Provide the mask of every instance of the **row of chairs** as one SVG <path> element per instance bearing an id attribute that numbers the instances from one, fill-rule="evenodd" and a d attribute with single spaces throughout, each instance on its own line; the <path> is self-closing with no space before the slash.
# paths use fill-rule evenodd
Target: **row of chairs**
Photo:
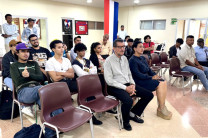
<path id="1" fill-rule="evenodd" d="M 103 112 L 107 111 L 115 107 L 117 108 L 117 115 L 119 127 L 120 131 L 123 126 L 122 115 L 120 109 L 120 104 L 118 100 L 111 96 L 104 96 L 102 92 L 102 87 L 98 75 L 87 75 L 77 78 L 78 91 L 78 95 L 77 99 L 79 107 L 75 108 L 72 104 L 71 98 L 71 94 L 67 84 L 64 82 L 57 82 L 49 84 L 44 86 L 39 89 L 39 93 L 41 104 L 41 111 L 40 118 L 43 125 L 53 129 L 56 131 L 57 137 L 59 137 L 59 132 L 66 132 L 76 128 L 82 125 L 88 121 L 90 121 L 91 134 L 94 138 L 93 130 L 92 117 L 92 113 L 96 113 Z M 16 102 L 19 106 L 20 116 L 21 122 L 22 128 L 23 126 L 22 115 L 20 105 L 31 106 L 26 104 L 18 102 L 16 95 L 15 88 L 13 91 L 13 108 Z M 56 116 L 52 117 L 51 113 L 57 109 L 61 109 L 64 111 Z M 90 98 L 94 100 L 86 100 Z M 40 135 L 44 128 L 43 126 Z M 12 119 L 13 117 L 13 111 L 12 113 Z M 31 103 L 34 104 L 36 103 Z"/>

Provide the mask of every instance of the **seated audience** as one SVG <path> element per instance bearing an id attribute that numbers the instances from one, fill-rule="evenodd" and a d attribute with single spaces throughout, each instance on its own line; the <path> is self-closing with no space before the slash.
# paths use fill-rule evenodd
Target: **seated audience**
<path id="1" fill-rule="evenodd" d="M 204 39 L 200 38 L 197 40 L 197 46 L 193 49 L 195 50 L 195 54 L 196 58 L 200 65 L 208 67 L 208 52 L 207 54 L 208 50 L 208 47 L 204 46 Z"/>
<path id="2" fill-rule="evenodd" d="M 196 60 L 195 52 L 192 46 L 194 43 L 194 36 L 190 35 L 186 37 L 186 44 L 182 46 L 181 51 L 179 53 L 178 57 L 180 61 L 180 66 L 182 70 L 183 71 L 187 71 L 192 73 L 196 75 L 197 75 L 204 87 L 205 87 L 206 91 L 208 91 L 208 67 L 202 66 L 198 63 L 197 58 Z"/>
<path id="3" fill-rule="evenodd" d="M 176 44 L 171 47 L 170 46 L 169 53 L 169 58 L 174 58 L 178 57 L 178 53 L 180 52 L 181 48 L 180 46 L 184 43 L 182 42 L 184 42 L 182 38 L 178 38 L 176 41 Z"/>
<path id="4" fill-rule="evenodd" d="M 74 51 L 75 45 L 79 43 L 81 43 L 81 36 L 78 36 L 74 38 L 74 46 L 70 51 L 71 63 L 73 63 L 73 62 L 77 56 L 77 55 Z"/>
<path id="5" fill-rule="evenodd" d="M 50 45 L 51 50 L 53 51 L 55 55 L 46 62 L 46 69 L 45 69 L 48 73 L 53 82 L 66 82 L 68 86 L 70 91 L 73 92 L 77 92 L 77 85 L 75 80 L 71 80 L 74 78 L 74 71 L 71 65 L 71 63 L 69 59 L 68 58 L 64 58 L 63 55 L 64 47 L 62 41 L 58 40 L 55 40 L 51 42 Z"/>
<path id="6" fill-rule="evenodd" d="M 69 52 L 68 52 L 66 44 L 63 44 L 64 48 L 63 57 L 68 58 L 70 60 L 71 59 L 70 56 Z M 54 52 L 52 50 L 51 54 L 53 58 L 54 55 Z"/>
<path id="7" fill-rule="evenodd" d="M 144 50 L 144 54 L 146 54 L 150 56 L 151 53 L 154 53 L 154 46 L 155 46 L 154 42 L 151 42 L 151 38 L 150 35 L 146 35 L 144 38 L 144 44 L 143 42 Z"/>
<path id="8" fill-rule="evenodd" d="M 146 61 L 145 57 L 141 56 L 143 54 L 144 50 L 143 44 L 141 42 L 137 42 L 133 44 L 133 49 L 135 53 L 130 59 L 129 61 L 130 69 L 132 73 L 133 78 L 136 84 L 150 91 L 156 91 L 158 102 L 159 104 L 157 110 L 157 116 L 167 120 L 171 119 L 172 115 L 173 114 L 169 111 L 167 109 L 165 105 L 165 101 L 167 90 L 167 85 L 166 81 L 162 80 L 159 76 L 157 76 L 155 72 L 152 71 L 148 65 L 147 61 Z"/>
<path id="9" fill-rule="evenodd" d="M 90 60 L 84 58 L 85 54 L 85 52 L 87 49 L 87 47 L 82 43 L 77 43 L 79 44 L 75 45 L 74 52 L 77 53 L 77 57 L 76 58 L 72 64 L 73 67 L 75 71 L 76 75 L 76 77 L 78 77 L 91 74 L 97 74 L 97 69 L 92 63 Z M 101 125 L 102 123 L 99 119 L 98 121 L 94 115 L 93 114 L 92 121 L 93 119 L 93 124 L 97 125 Z"/>
<path id="10" fill-rule="evenodd" d="M 129 38 L 127 41 L 128 44 L 127 45 L 125 48 L 125 50 L 124 54 L 127 58 L 129 60 L 133 54 L 133 50 L 132 47 L 133 43 L 133 39 Z"/>
<path id="11" fill-rule="evenodd" d="M 109 94 L 114 96 L 122 102 L 122 106 L 121 108 L 123 120 L 123 124 L 124 128 L 125 129 L 129 131 L 133 129 L 132 128 L 130 124 L 130 119 L 138 123 L 142 123 L 144 122 L 140 117 L 146 107 L 148 103 L 152 100 L 153 96 L 152 92 L 141 87 L 135 84 L 130 71 L 128 61 L 126 57 L 124 55 L 125 48 L 124 43 L 122 39 L 116 39 L 113 44 L 113 46 L 114 54 L 107 58 L 104 65 L 104 76 L 109 89 L 108 90 Z M 132 107 L 133 102 L 132 97 L 132 96 L 136 96 L 142 98 Z"/>
<path id="12" fill-rule="evenodd" d="M 12 63 L 17 61 L 15 57 L 16 51 L 16 46 L 18 42 L 15 40 L 11 40 L 9 43 L 9 45 L 10 51 L 3 56 L 2 63 L 2 72 L 3 80 L 6 86 L 8 86 L 11 90 L 12 92 L 13 90 L 12 81 L 10 73 L 10 66 Z M 19 43 L 21 43 L 20 41 Z"/>
<path id="13" fill-rule="evenodd" d="M 16 46 L 17 54 L 16 59 L 17 57 L 17 62 L 14 62 L 10 67 L 10 71 L 13 82 L 16 89 L 17 95 L 19 101 L 24 103 L 28 103 L 28 104 L 36 102 L 37 103 L 39 107 L 41 107 L 40 102 L 39 94 L 38 93 L 38 89 L 42 87 L 42 85 L 40 85 L 40 83 L 43 79 L 42 73 L 40 70 L 40 68 L 37 62 L 33 61 L 28 61 L 29 55 L 29 49 L 30 49 L 25 43 L 21 43 Z M 52 130 L 46 127 L 45 130 L 45 135 L 47 138 L 51 138 L 55 135 L 56 135 L 55 131 Z"/>
<path id="14" fill-rule="evenodd" d="M 103 36 L 103 40 L 100 41 L 100 43 L 102 47 L 101 56 L 105 59 L 110 55 L 112 54 L 112 46 L 109 40 L 109 36 L 110 35 L 106 34 Z"/>
<path id="15" fill-rule="evenodd" d="M 30 38 L 28 38 L 30 43 L 32 47 L 30 51 L 29 61 L 30 60 L 36 61 L 39 64 L 40 68 L 40 69 L 43 74 L 44 79 L 43 82 L 47 80 L 47 76 L 46 78 L 47 75 L 45 69 L 45 65 L 47 60 L 52 57 L 50 51 L 46 48 L 39 46 L 39 40 L 37 36 L 38 35 L 33 34 L 28 37 Z"/>

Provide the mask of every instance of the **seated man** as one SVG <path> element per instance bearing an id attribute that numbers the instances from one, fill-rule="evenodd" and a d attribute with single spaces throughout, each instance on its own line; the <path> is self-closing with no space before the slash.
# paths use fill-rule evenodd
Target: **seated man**
<path id="1" fill-rule="evenodd" d="M 45 68 L 46 61 L 50 58 L 52 57 L 50 51 L 46 48 L 39 46 L 39 42 L 38 37 L 34 34 L 33 34 L 28 37 L 30 38 L 28 38 L 30 43 L 32 47 L 30 51 L 29 61 L 30 60 L 36 61 L 39 65 L 40 66 L 40 70 L 41 70 L 43 74 L 44 80 L 45 81 L 47 80 Z"/>
<path id="2" fill-rule="evenodd" d="M 73 62 L 77 56 L 77 55 L 74 51 L 75 45 L 79 43 L 81 43 L 81 36 L 78 36 L 74 38 L 74 47 L 71 48 L 70 55 L 71 63 L 73 63 Z"/>
<path id="3" fill-rule="evenodd" d="M 197 46 L 194 48 L 195 52 L 196 58 L 200 65 L 208 67 L 208 54 L 207 56 L 208 52 L 207 54 L 208 50 L 208 47 L 204 46 L 204 39 L 200 38 L 197 40 Z"/>
<path id="4" fill-rule="evenodd" d="M 127 41 L 127 47 L 126 45 L 124 54 L 127 58 L 129 60 L 133 54 L 133 50 L 132 47 L 133 43 L 133 39 L 129 38 Z"/>
<path id="5" fill-rule="evenodd" d="M 169 58 L 173 58 L 178 57 L 178 54 L 181 49 L 181 47 L 180 47 L 183 43 L 183 39 L 179 38 L 176 40 L 176 44 L 171 47 L 170 46 L 169 53 Z"/>
<path id="6" fill-rule="evenodd" d="M 77 52 L 77 56 L 76 58 L 72 64 L 73 65 L 73 69 L 74 69 L 77 76 L 78 77 L 85 75 L 92 74 L 97 74 L 97 69 L 90 60 L 84 58 L 85 54 L 85 52 L 87 49 L 87 48 L 83 43 L 79 43 L 75 46 L 74 51 L 76 54 Z"/>
<path id="7" fill-rule="evenodd" d="M 100 43 L 102 47 L 101 56 L 105 59 L 110 55 L 112 54 L 112 46 L 109 40 L 109 36 L 110 35 L 106 34 L 103 36 L 103 40 L 100 41 Z"/>
<path id="8" fill-rule="evenodd" d="M 64 47 L 62 41 L 58 40 L 55 40 L 51 42 L 50 45 L 51 50 L 53 51 L 55 55 L 46 62 L 46 69 L 44 70 L 48 71 L 49 75 L 53 81 L 54 82 L 66 82 L 71 92 L 77 92 L 77 88 L 76 81 L 71 80 L 74 78 L 74 71 L 71 65 L 71 63 L 69 59 L 68 58 L 64 58 L 63 55 Z"/>
<path id="9" fill-rule="evenodd" d="M 113 46 L 114 54 L 107 58 L 104 65 L 104 75 L 107 85 L 108 83 L 109 89 L 108 93 L 114 96 L 122 102 L 122 106 L 121 108 L 123 120 L 124 129 L 128 130 L 128 131 L 132 130 L 131 126 L 129 122 L 130 119 L 138 123 L 143 123 L 144 121 L 136 116 L 141 116 L 148 103 L 152 100 L 153 96 L 152 92 L 145 89 L 136 85 L 132 77 L 129 67 L 128 61 L 126 57 L 124 56 L 124 52 L 125 48 L 124 43 L 122 39 L 118 39 L 114 41 Z M 132 108 L 133 101 L 132 98 L 134 95 L 141 98 Z"/>
<path id="10" fill-rule="evenodd" d="M 7 87 L 8 86 L 11 90 L 12 92 L 13 90 L 12 81 L 10 73 L 10 64 L 13 64 L 11 63 L 18 61 L 15 59 L 16 47 L 16 46 L 18 42 L 15 40 L 11 40 L 9 43 L 9 45 L 10 51 L 3 56 L 2 63 L 3 70 L 2 71 L 3 80 Z"/>
<path id="11" fill-rule="evenodd" d="M 38 89 L 42 87 L 40 84 L 40 83 L 43 79 L 42 73 L 38 64 L 34 61 L 28 61 L 29 55 L 29 49 L 30 49 L 25 43 L 21 43 L 16 46 L 17 54 L 16 59 L 17 57 L 17 62 L 14 62 L 10 67 L 10 71 L 13 82 L 16 89 L 17 95 L 19 101 L 25 103 L 32 103 L 36 102 L 39 106 L 40 108 L 40 100 L 38 92 Z M 46 133 L 45 134 L 47 138 L 50 138 L 56 134 L 55 131 L 52 130 L 48 128 L 45 129 Z"/>
<path id="12" fill-rule="evenodd" d="M 187 71 L 196 74 L 199 78 L 204 87 L 205 87 L 206 91 L 208 91 L 208 67 L 201 66 L 198 62 L 196 58 L 194 50 L 192 46 L 194 43 L 194 36 L 190 35 L 186 37 L 186 44 L 182 47 L 180 52 L 179 53 L 178 57 L 180 61 L 180 64 L 182 71 Z"/>
<path id="13" fill-rule="evenodd" d="M 67 46 L 66 44 L 63 44 L 64 48 L 63 57 L 68 58 L 70 60 L 71 60 L 70 55 L 68 51 Z M 54 52 L 52 50 L 51 54 L 53 58 L 54 55 Z"/>

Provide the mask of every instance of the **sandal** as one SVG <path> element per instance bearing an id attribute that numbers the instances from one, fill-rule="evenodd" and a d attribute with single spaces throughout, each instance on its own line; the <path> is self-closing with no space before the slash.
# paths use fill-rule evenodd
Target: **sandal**
<path id="1" fill-rule="evenodd" d="M 170 120 L 172 117 L 172 113 L 169 111 L 168 110 L 166 106 L 164 106 L 164 107 L 160 112 L 157 108 L 157 116 L 162 118 L 166 120 Z"/>

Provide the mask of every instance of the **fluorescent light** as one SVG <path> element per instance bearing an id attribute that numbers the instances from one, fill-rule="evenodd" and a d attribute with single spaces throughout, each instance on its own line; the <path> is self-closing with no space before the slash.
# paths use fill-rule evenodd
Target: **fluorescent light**
<path id="1" fill-rule="evenodd" d="M 135 5 L 136 4 L 140 3 L 140 1 L 138 0 L 134 0 Z"/>
<path id="2" fill-rule="evenodd" d="M 87 3 L 92 3 L 92 0 L 87 0 Z"/>

